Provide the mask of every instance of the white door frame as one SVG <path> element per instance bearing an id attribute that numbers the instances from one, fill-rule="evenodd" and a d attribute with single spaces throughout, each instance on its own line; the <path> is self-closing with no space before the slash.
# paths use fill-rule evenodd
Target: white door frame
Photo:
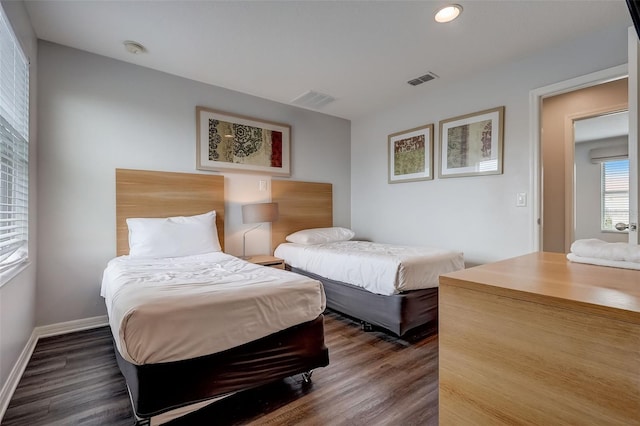
<path id="1" fill-rule="evenodd" d="M 532 161 L 530 169 L 530 192 L 532 196 L 531 210 L 532 224 L 530 239 L 532 243 L 532 251 L 540 251 L 542 244 L 542 175 L 541 152 L 541 112 L 542 100 L 547 97 L 561 94 L 624 78 L 628 76 L 628 68 L 627 63 L 617 66 L 546 86 L 530 91 L 530 157 Z"/>
<path id="2" fill-rule="evenodd" d="M 629 243 L 635 245 L 639 245 L 639 235 L 637 227 L 638 223 L 638 215 L 640 199 L 640 186 L 638 168 L 640 161 L 640 157 L 638 135 L 639 125 L 638 120 L 640 89 L 638 79 L 638 75 L 640 68 L 640 48 L 639 35 L 633 26 L 628 28 L 628 58 L 629 88 L 629 97 L 628 101 L 629 107 L 629 178 Z"/>

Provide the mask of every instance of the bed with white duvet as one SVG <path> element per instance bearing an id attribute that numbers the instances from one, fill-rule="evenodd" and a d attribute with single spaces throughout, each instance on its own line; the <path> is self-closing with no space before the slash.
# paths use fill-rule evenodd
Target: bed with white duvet
<path id="1" fill-rule="evenodd" d="M 224 176 L 138 170 L 116 169 L 116 257 L 109 261 L 103 273 L 101 293 L 105 301 L 114 342 L 114 355 L 125 380 L 137 425 L 147 425 L 165 422 L 233 393 L 299 374 L 309 382 L 312 370 L 329 364 L 329 353 L 324 341 L 324 294 L 321 282 L 284 271 L 253 264 L 224 253 L 225 186 Z"/>
<path id="2" fill-rule="evenodd" d="M 390 295 L 407 291 L 437 287 L 440 274 L 456 271 L 464 267 L 463 253 L 436 248 L 401 246 L 361 241 L 336 241 L 326 243 L 309 245 L 290 243 L 279 244 L 274 256 L 284 259 L 286 263 L 295 268 L 300 269 L 338 281 L 346 282 L 377 294 Z"/>
<path id="3" fill-rule="evenodd" d="M 292 326 L 316 319 L 325 310 L 325 299 L 321 283 L 298 274 L 252 264 L 222 252 L 170 258 L 135 258 L 120 256 L 110 261 L 104 271 L 101 291 L 106 303 L 110 324 L 117 348 L 124 359 L 136 365 L 184 360 L 223 351 L 269 335 Z"/>
<path id="4" fill-rule="evenodd" d="M 337 227 L 301 230 L 287 236 L 287 243 L 279 244 L 274 253 L 276 257 L 282 258 L 291 270 L 321 281 L 325 290 L 327 307 L 363 321 L 365 326 L 377 325 L 401 336 L 422 325 L 437 320 L 437 291 L 440 275 L 465 268 L 463 252 L 437 248 L 394 245 L 351 240 L 355 234 L 351 229 Z"/>

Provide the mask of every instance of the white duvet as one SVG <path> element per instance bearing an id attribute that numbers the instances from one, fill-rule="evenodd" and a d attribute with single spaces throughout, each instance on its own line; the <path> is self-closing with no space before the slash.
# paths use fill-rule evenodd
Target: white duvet
<path id="1" fill-rule="evenodd" d="M 101 294 L 105 299 L 111 328 L 117 348 L 125 360 L 138 365 L 183 360 L 226 350 L 316 318 L 325 310 L 324 292 L 320 282 L 287 271 L 255 265 L 223 253 L 217 252 L 201 255 L 163 259 L 133 259 L 123 256 L 111 260 L 104 271 Z"/>
<path id="2" fill-rule="evenodd" d="M 274 254 L 293 267 L 333 280 L 356 285 L 376 294 L 387 295 L 395 294 L 405 291 L 435 287 L 439 286 L 439 275 L 464 268 L 464 260 L 461 252 L 425 247 L 410 247 L 359 241 L 342 241 L 330 243 L 307 245 L 285 243 L 278 246 Z"/>

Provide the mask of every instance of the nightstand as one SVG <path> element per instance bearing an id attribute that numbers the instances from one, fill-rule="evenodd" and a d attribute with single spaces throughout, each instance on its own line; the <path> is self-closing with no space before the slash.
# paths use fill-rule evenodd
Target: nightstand
<path id="1" fill-rule="evenodd" d="M 285 264 L 284 260 L 273 256 L 265 255 L 255 255 L 257 256 L 252 256 L 244 260 L 252 263 L 275 268 L 280 269 L 285 269 Z"/>

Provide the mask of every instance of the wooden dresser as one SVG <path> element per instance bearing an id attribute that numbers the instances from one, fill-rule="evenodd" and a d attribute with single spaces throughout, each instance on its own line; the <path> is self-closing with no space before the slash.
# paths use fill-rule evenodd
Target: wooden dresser
<path id="1" fill-rule="evenodd" d="M 540 252 L 443 275 L 440 279 L 439 304 L 439 425 L 640 425 L 640 272 L 567 262 L 564 254 Z"/>

